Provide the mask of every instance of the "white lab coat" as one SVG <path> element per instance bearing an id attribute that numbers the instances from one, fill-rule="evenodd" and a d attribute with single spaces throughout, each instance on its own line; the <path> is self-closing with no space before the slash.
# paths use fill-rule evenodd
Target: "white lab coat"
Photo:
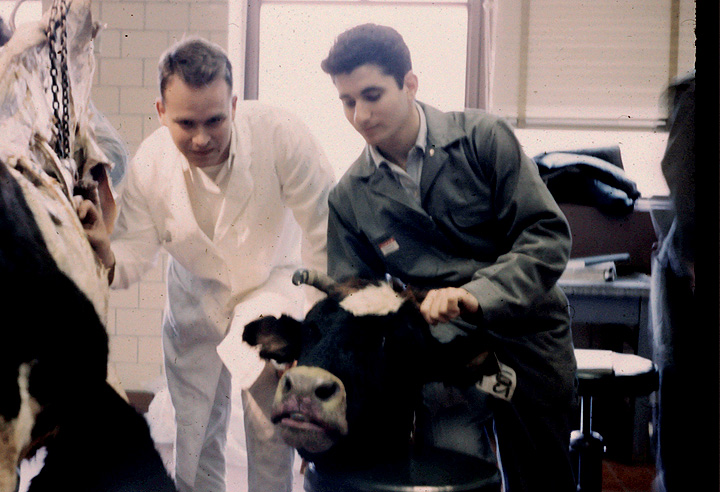
<path id="1" fill-rule="evenodd" d="M 111 243 L 117 261 L 112 288 L 123 288 L 136 281 L 153 266 L 162 247 L 170 254 L 168 273 L 168 300 L 163 321 L 163 346 L 169 386 L 177 416 L 176 479 L 193 487 L 209 425 L 227 425 L 229 411 L 224 394 L 228 392 L 227 369 L 232 376 L 234 390 L 249 387 L 265 366 L 256 353 L 240 342 L 244 325 L 259 315 L 285 313 L 302 317 L 306 291 L 291 284 L 291 274 L 299 265 L 326 271 L 327 196 L 335 178 L 321 148 L 302 122 L 288 113 L 256 102 L 240 101 L 237 107 L 231 143 L 232 170 L 212 240 L 197 226 L 184 175 L 189 165 L 172 141 L 168 129 L 162 126 L 142 143 L 128 170 L 127 177 L 120 190 L 119 213 Z M 206 449 L 207 459 L 217 459 L 213 452 Z"/>

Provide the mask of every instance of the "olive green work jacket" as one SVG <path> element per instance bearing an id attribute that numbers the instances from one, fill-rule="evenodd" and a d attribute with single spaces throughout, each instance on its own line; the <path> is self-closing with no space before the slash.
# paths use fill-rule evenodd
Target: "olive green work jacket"
<path id="1" fill-rule="evenodd" d="M 462 286 L 478 298 L 484 321 L 500 328 L 509 335 L 515 330 L 536 332 L 569 323 L 566 298 L 556 284 L 569 258 L 571 243 L 568 223 L 540 177 L 535 163 L 525 155 L 511 128 L 499 118 L 477 110 L 446 113 L 420 103 L 426 115 L 428 133 L 420 183 L 420 204 L 409 195 L 384 167 L 378 168 L 372 161 L 367 147 L 334 188 L 329 197 L 328 272 L 337 280 L 351 277 L 382 278 L 388 273 L 415 287 L 428 288 Z"/>
<path id="2" fill-rule="evenodd" d="M 420 204 L 408 194 L 385 166 L 375 166 L 366 148 L 330 193 L 328 232 L 328 273 L 338 280 L 353 277 L 379 279 L 389 274 L 419 288 L 464 287 L 479 300 L 480 314 L 453 320 L 451 326 L 478 336 L 469 345 L 472 351 L 492 350 L 499 360 L 517 372 L 517 384 L 513 405 L 534 412 L 539 408 L 565 412 L 576 402 L 576 369 L 567 299 L 556 283 L 568 261 L 572 241 L 568 223 L 539 175 L 536 164 L 525 155 L 511 128 L 498 118 L 476 110 L 448 113 L 421 104 L 426 116 L 428 134 L 420 181 Z"/>

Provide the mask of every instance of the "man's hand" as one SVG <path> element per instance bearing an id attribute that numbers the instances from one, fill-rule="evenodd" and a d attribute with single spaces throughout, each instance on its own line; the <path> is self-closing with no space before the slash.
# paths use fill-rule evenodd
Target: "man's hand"
<path id="1" fill-rule="evenodd" d="M 102 215 L 91 201 L 80 197 L 75 197 L 75 201 L 77 209 L 77 214 L 85 230 L 89 243 L 105 267 L 112 271 L 115 264 L 115 258 L 110 245 L 110 240 L 106 226 L 103 220 Z"/>
<path id="2" fill-rule="evenodd" d="M 450 287 L 448 288 L 430 290 L 421 304 L 420 311 L 428 323 L 432 325 L 447 322 L 459 316 L 464 313 L 476 313 L 480 307 L 477 299 L 465 289 Z"/>

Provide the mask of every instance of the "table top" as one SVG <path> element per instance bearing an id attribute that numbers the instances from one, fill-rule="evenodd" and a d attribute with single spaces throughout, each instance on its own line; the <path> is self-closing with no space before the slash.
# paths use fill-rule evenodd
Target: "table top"
<path id="1" fill-rule="evenodd" d="M 576 279 L 562 279 L 557 283 L 567 295 L 582 295 L 595 296 L 618 297 L 634 297 L 645 298 L 649 297 L 650 289 L 650 275 L 639 273 L 635 273 L 630 275 L 619 277 L 611 281 Z"/>
<path id="2" fill-rule="evenodd" d="M 657 369 L 651 360 L 632 354 L 620 353 L 607 350 L 587 349 L 575 349 L 578 366 L 579 395 L 616 394 L 623 394 L 628 396 L 648 394 L 657 389 L 658 379 Z"/>

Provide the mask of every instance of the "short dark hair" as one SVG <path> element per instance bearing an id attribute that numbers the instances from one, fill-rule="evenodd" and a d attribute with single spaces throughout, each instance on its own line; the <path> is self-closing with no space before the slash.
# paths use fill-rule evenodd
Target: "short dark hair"
<path id="1" fill-rule="evenodd" d="M 386 75 L 392 76 L 401 88 L 404 84 L 404 77 L 412 68 L 410 52 L 401 35 L 394 28 L 369 23 L 354 27 L 342 33 L 337 37 L 326 58 L 321 63 L 322 70 L 332 76 L 351 73 L 355 68 L 365 64 L 373 64 L 379 66 Z"/>
<path id="2" fill-rule="evenodd" d="M 197 88 L 211 83 L 222 76 L 232 90 L 232 66 L 225 52 L 219 46 L 204 39 L 195 37 L 182 40 L 170 47 L 162 56 L 158 66 L 160 94 L 164 97 L 166 87 L 171 76 L 177 75 L 189 86 Z"/>

